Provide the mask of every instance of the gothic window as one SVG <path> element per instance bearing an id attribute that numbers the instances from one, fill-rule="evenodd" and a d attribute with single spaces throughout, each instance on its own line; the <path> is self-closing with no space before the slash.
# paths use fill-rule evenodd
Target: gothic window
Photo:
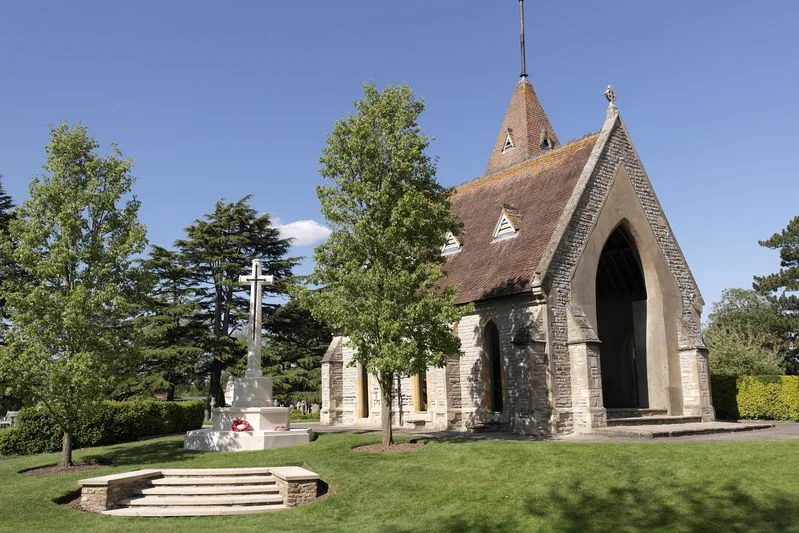
<path id="1" fill-rule="evenodd" d="M 489 321 L 484 328 L 483 341 L 485 356 L 485 361 L 484 384 L 486 387 L 487 410 L 494 412 L 501 412 L 503 408 L 502 371 L 502 359 L 500 350 L 499 335 L 497 327 L 493 321 Z"/>

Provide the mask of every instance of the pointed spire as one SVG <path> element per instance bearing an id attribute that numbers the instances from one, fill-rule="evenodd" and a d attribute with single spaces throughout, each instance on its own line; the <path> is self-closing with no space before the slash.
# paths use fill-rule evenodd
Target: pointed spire
<path id="1" fill-rule="evenodd" d="M 513 166 L 559 146 L 558 138 L 537 96 L 533 87 L 527 79 L 523 77 L 517 84 L 508 107 L 486 169 L 485 175 Z"/>
<path id="2" fill-rule="evenodd" d="M 486 175 L 508 168 L 558 146 L 559 141 L 533 88 L 527 79 L 525 40 L 524 0 L 519 0 L 521 68 L 521 77 L 513 94 L 485 172 Z"/>

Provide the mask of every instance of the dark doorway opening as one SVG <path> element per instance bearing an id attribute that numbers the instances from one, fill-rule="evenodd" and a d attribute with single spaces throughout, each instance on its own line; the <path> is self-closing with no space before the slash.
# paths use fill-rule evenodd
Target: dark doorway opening
<path id="1" fill-rule="evenodd" d="M 604 404 L 605 408 L 648 408 L 646 344 L 646 323 L 647 297 L 644 277 L 639 254 L 634 241 L 628 230 L 621 223 L 609 237 L 600 256 L 596 280 L 596 303 L 598 334 L 600 341 L 600 358 Z"/>
<path id="2" fill-rule="evenodd" d="M 498 330 L 493 321 L 489 321 L 485 326 L 484 335 L 484 345 L 487 357 L 486 374 L 487 402 L 488 400 L 487 410 L 494 412 L 501 412 L 503 408 L 502 379 L 502 369 L 500 347 Z"/>

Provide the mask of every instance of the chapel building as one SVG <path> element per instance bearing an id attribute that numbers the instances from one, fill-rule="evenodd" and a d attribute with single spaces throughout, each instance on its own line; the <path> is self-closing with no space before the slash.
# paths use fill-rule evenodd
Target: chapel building
<path id="1" fill-rule="evenodd" d="M 653 414 L 681 421 L 713 421 L 706 347 L 701 334 L 702 298 L 617 108 L 611 87 L 604 93 L 610 103 L 600 131 L 562 145 L 524 72 L 514 91 L 483 176 L 458 187 L 451 201 L 464 226 L 458 235 L 448 234 L 442 252 L 447 259 L 445 285 L 457 287 L 456 304 L 472 303 L 475 309 L 456 325 L 462 353 L 449 355 L 445 366 L 399 380 L 393 424 L 397 427 L 471 431 L 488 429 L 540 436 L 587 433 L 607 425 L 608 419 Z M 322 422 L 331 425 L 380 426 L 381 398 L 377 380 L 352 361 L 352 351 L 343 337 L 335 337 L 322 362 Z"/>

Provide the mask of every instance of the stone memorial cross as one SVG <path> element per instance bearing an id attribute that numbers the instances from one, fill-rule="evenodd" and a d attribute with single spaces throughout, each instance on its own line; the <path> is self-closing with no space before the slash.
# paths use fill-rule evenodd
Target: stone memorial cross
<path id="1" fill-rule="evenodd" d="M 273 275 L 262 275 L 261 259 L 252 259 L 252 274 L 240 276 L 238 284 L 251 286 L 250 302 L 249 327 L 247 367 L 244 378 L 252 378 L 263 377 L 261 365 L 261 341 L 262 319 L 262 285 L 273 285 L 274 279 Z"/>

